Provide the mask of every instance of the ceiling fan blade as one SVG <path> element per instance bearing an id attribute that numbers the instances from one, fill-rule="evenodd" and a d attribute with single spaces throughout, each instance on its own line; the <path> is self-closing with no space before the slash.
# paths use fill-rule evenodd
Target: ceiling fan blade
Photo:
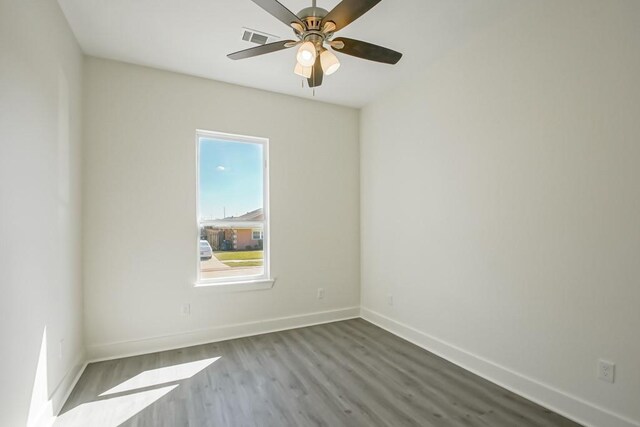
<path id="1" fill-rule="evenodd" d="M 381 1 L 382 0 L 343 0 L 323 18 L 323 23 L 330 21 L 335 23 L 336 27 L 335 32 L 345 27 L 357 19 Z"/>
<path id="2" fill-rule="evenodd" d="M 256 4 L 262 8 L 276 18 L 288 26 L 295 22 L 299 24 L 305 29 L 304 23 L 292 12 L 276 0 L 251 0 Z"/>
<path id="3" fill-rule="evenodd" d="M 286 40 L 282 41 L 279 41 L 259 46 L 254 47 L 236 52 L 227 55 L 228 58 L 235 60 L 244 59 L 269 53 L 275 52 L 281 50 L 286 49 L 291 46 L 286 45 L 292 42 L 295 43 L 293 40 Z"/>
<path id="4" fill-rule="evenodd" d="M 333 44 L 343 43 L 345 45 L 340 49 L 333 47 L 337 51 L 349 55 L 373 61 L 389 64 L 396 64 L 401 58 L 403 54 L 393 50 L 369 43 L 349 38 L 337 38 L 333 40 Z"/>
<path id="5" fill-rule="evenodd" d="M 321 65 L 320 59 L 320 55 L 318 55 L 315 62 L 312 70 L 312 74 L 310 78 L 308 78 L 308 85 L 310 88 L 317 87 L 321 85 L 323 80 L 323 71 Z"/>

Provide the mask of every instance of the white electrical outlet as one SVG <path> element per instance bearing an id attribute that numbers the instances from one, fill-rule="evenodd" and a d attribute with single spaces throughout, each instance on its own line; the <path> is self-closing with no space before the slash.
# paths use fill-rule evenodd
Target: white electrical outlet
<path id="1" fill-rule="evenodd" d="M 393 306 L 394 304 L 393 295 L 389 294 L 387 297 L 387 301 L 389 306 Z"/>
<path id="2" fill-rule="evenodd" d="M 191 308 L 189 303 L 185 304 L 183 304 L 181 308 L 181 313 L 183 316 L 187 316 L 191 314 Z"/>
<path id="3" fill-rule="evenodd" d="M 319 299 L 323 299 L 324 297 L 324 292 L 325 294 L 324 288 L 318 288 L 317 293 L 317 298 Z"/>
<path id="4" fill-rule="evenodd" d="M 615 378 L 615 363 L 603 360 L 598 360 L 598 379 L 606 382 L 613 383 Z"/>

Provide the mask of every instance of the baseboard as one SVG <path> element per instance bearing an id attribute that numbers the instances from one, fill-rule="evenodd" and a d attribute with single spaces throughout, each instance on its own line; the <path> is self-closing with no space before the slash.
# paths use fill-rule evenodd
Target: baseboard
<path id="1" fill-rule="evenodd" d="M 132 340 L 100 344 L 86 345 L 89 362 L 94 362 L 144 354 L 231 339 L 314 325 L 360 317 L 360 310 L 358 306 L 312 313 L 229 325 L 161 336 Z"/>
<path id="2" fill-rule="evenodd" d="M 88 364 L 85 360 L 87 355 L 84 352 L 77 356 L 74 364 L 72 368 L 65 376 L 61 382 L 54 391 L 51 398 L 53 413 L 58 415 L 77 383 Z"/>
<path id="3" fill-rule="evenodd" d="M 609 411 L 605 409 L 513 371 L 431 336 L 412 327 L 389 318 L 372 310 L 362 307 L 361 312 L 362 318 L 455 364 L 498 385 L 579 423 L 586 426 L 597 427 L 640 427 L 639 423 Z"/>

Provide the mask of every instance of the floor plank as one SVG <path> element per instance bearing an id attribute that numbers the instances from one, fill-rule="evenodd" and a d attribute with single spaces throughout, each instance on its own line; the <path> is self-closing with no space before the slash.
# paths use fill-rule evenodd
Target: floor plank
<path id="1" fill-rule="evenodd" d="M 469 426 L 579 426 L 577 424 L 446 361 L 361 319 L 344 321 L 127 358 L 89 364 L 63 408 L 55 426 L 136 427 L 307 426 L 427 426 L 446 427 Z"/>

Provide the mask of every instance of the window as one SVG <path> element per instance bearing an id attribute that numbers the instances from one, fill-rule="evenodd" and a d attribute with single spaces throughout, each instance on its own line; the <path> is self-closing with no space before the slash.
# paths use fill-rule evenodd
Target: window
<path id="1" fill-rule="evenodd" d="M 268 139 L 240 136 L 204 131 L 197 131 L 197 170 L 198 260 L 198 284 L 219 284 L 265 280 L 269 278 L 268 223 Z"/>

